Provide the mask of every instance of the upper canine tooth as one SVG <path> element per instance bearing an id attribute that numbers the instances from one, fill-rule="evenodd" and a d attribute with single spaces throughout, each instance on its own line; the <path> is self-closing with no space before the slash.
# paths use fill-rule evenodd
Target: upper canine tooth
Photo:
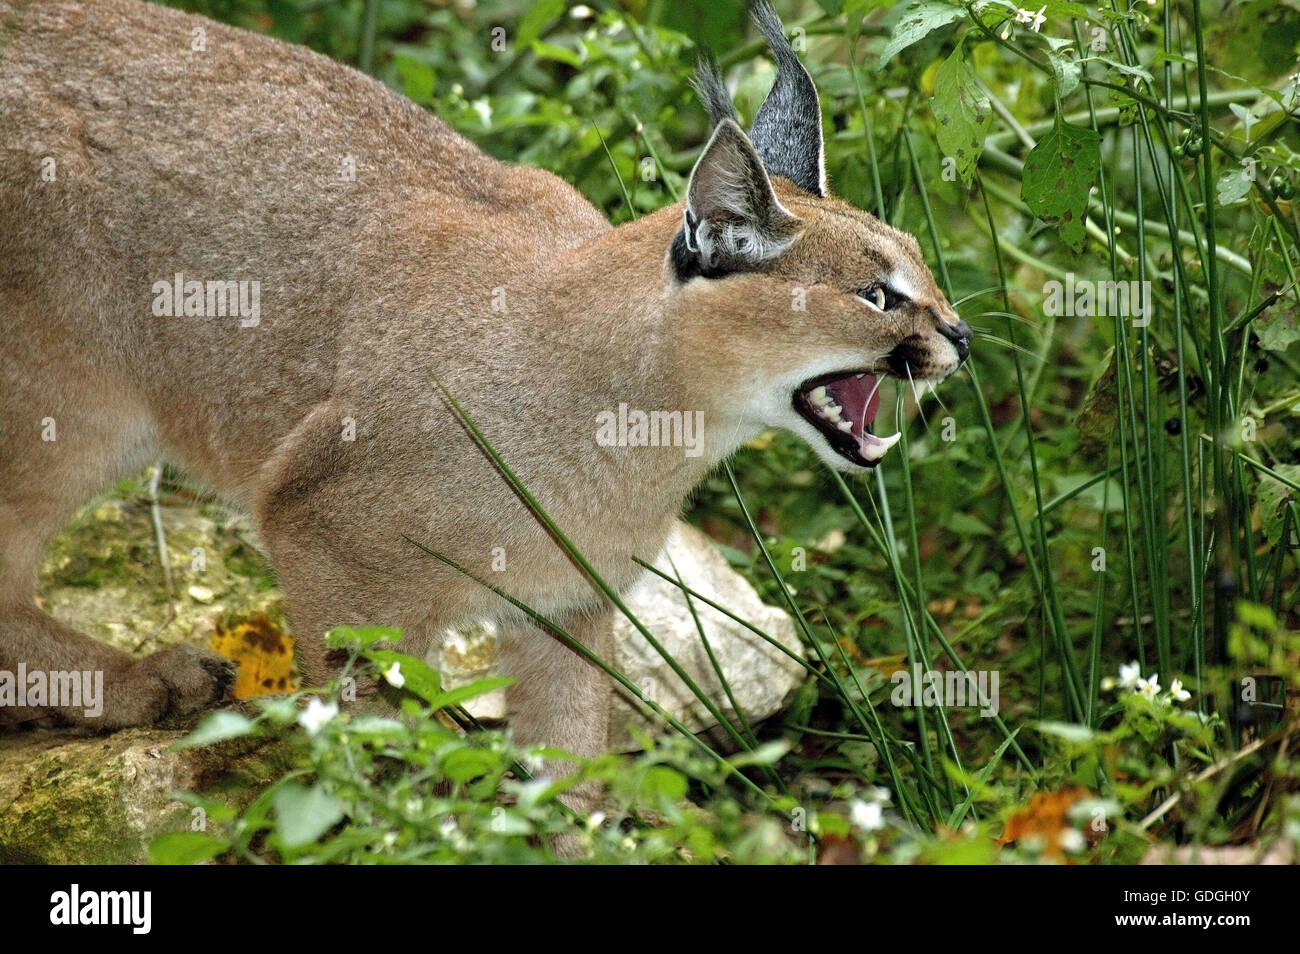
<path id="1" fill-rule="evenodd" d="M 893 435 L 885 438 L 878 438 L 868 435 L 868 440 L 860 449 L 863 457 L 868 461 L 877 462 L 882 459 L 887 453 L 901 438 L 901 432 L 897 432 Z"/>
<path id="2" fill-rule="evenodd" d="M 811 401 L 815 406 L 820 407 L 830 404 L 832 399 L 828 395 L 825 386 L 820 386 L 810 392 L 809 396 Z"/>

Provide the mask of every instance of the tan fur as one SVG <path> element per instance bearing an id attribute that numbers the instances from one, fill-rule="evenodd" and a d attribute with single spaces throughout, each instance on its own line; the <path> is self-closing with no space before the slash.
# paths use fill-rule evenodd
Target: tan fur
<path id="1" fill-rule="evenodd" d="M 574 189 L 548 172 L 497 163 L 436 119 L 371 79 L 307 51 L 137 0 L 0 2 L 0 162 L 0 667 L 107 669 L 106 727 L 140 723 L 207 704 L 225 677 L 206 654 L 192 650 L 135 661 L 75 634 L 32 607 L 35 566 L 48 539 L 94 491 L 163 454 L 253 513 L 283 587 L 309 681 L 323 682 L 331 670 L 319 637 L 336 624 L 391 624 L 408 632 L 403 648 L 418 655 L 443 628 L 486 615 L 507 622 L 506 664 L 522 680 L 510 698 L 517 735 L 591 753 L 603 747 L 609 693 L 600 675 L 485 589 L 412 547 L 405 534 L 448 555 L 610 654 L 610 610 L 462 428 L 430 379 L 440 377 L 531 491 L 606 579 L 623 590 L 639 575 L 631 557 L 654 558 L 690 489 L 721 459 L 772 421 L 760 414 L 807 368 L 874 367 L 906 336 L 922 351 L 917 377 L 943 378 L 959 361 L 936 325 L 957 320 L 925 267 L 915 241 L 856 209 L 773 180 L 780 203 L 799 220 L 795 243 L 764 268 L 720 278 L 674 282 L 666 253 L 684 218 L 681 203 L 615 229 Z M 702 410 L 706 451 L 693 459 L 677 448 L 597 447 L 595 416 L 623 402 L 634 408 Z M 179 272 L 195 280 L 261 281 L 261 324 L 243 329 L 235 317 L 154 317 L 152 285 Z M 906 269 L 920 291 L 913 306 L 891 317 L 870 313 L 852 293 L 891 269 Z M 45 417 L 57 419 L 57 442 L 39 439 Z M 57 181 L 40 180 L 42 158 L 56 160 Z M 207 52 L 191 52 L 193 28 L 205 29 Z M 794 287 L 807 288 L 807 311 L 791 309 Z M 356 157 L 356 181 L 339 175 L 347 156 Z M 493 572 L 493 548 L 504 548 L 507 569 Z M 356 441 L 341 440 L 345 417 L 355 420 Z"/>

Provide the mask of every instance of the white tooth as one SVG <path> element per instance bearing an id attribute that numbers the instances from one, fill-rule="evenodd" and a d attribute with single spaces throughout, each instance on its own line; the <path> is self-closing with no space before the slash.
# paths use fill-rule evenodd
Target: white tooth
<path id="1" fill-rule="evenodd" d="M 837 422 L 842 419 L 842 410 L 840 406 L 833 403 L 821 410 L 821 415 L 832 421 Z"/>
<path id="2" fill-rule="evenodd" d="M 848 421 L 841 421 L 837 426 L 840 431 L 845 432 L 851 432 L 853 427 L 852 422 Z"/>
<path id="3" fill-rule="evenodd" d="M 886 454 L 901 438 L 901 431 L 891 436 L 886 438 L 875 438 L 868 434 L 869 441 L 859 449 L 865 459 L 872 462 L 879 462 Z"/>
<path id="4" fill-rule="evenodd" d="M 819 386 L 809 394 L 810 399 L 813 404 L 818 407 L 823 407 L 828 404 L 830 404 L 832 399 L 828 396 L 825 386 Z"/>
<path id="5" fill-rule="evenodd" d="M 865 377 L 865 373 L 860 373 L 856 375 L 856 379 L 860 380 L 864 378 Z"/>

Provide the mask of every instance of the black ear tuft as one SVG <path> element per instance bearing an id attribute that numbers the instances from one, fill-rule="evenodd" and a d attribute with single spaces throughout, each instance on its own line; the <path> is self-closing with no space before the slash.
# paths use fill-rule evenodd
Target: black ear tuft
<path id="1" fill-rule="evenodd" d="M 786 36 L 781 22 L 768 0 L 755 0 L 751 7 L 751 17 L 768 42 L 778 68 L 773 87 L 755 117 L 749 135 L 769 174 L 784 177 L 805 191 L 820 196 L 826 195 L 826 187 L 820 105 L 815 85 Z"/>
<path id="2" fill-rule="evenodd" d="M 729 119 L 739 124 L 739 119 L 716 62 L 711 54 L 705 53 L 698 60 L 693 84 L 709 114 L 711 128 L 716 126 L 725 119 Z"/>

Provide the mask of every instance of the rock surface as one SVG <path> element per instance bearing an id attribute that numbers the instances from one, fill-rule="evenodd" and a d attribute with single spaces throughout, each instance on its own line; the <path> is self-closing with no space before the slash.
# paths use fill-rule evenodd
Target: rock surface
<path id="1" fill-rule="evenodd" d="M 191 829 L 196 820 L 189 806 L 173 797 L 176 791 L 199 791 L 241 806 L 290 767 L 283 750 L 274 744 L 242 741 L 177 752 L 166 751 L 185 732 L 165 729 L 130 729 L 107 735 L 80 738 L 49 730 L 21 731 L 0 736 L 0 864 L 128 864 L 145 862 L 149 842 L 159 834 Z"/>
<path id="2" fill-rule="evenodd" d="M 284 752 L 274 745 L 243 741 L 172 753 L 166 749 L 186 732 L 151 727 L 86 738 L 43 729 L 0 733 L 0 863 L 138 863 L 146 860 L 148 842 L 159 834 L 191 828 L 191 808 L 173 797 L 176 791 L 198 791 L 240 805 L 286 769 Z M 39 600 L 55 615 L 93 637 L 141 654 L 178 641 L 206 642 L 221 619 L 256 613 L 279 618 L 278 595 L 247 524 L 216 507 L 173 501 L 163 508 L 177 615 L 167 626 L 167 601 L 147 502 L 130 491 L 95 503 L 52 547 L 43 565 Z M 800 663 L 721 613 L 693 599 L 694 608 L 738 704 L 751 723 L 775 713 L 804 678 Z M 703 533 L 681 523 L 656 564 L 669 575 L 678 574 L 691 587 L 773 637 L 802 660 L 802 648 L 786 613 L 763 604 L 752 586 L 729 566 Z M 734 717 L 681 589 L 649 573 L 628 598 L 628 606 L 729 718 Z M 627 619 L 618 620 L 616 664 L 635 685 L 695 731 L 707 730 L 716 721 Z M 497 652 L 487 628 L 464 633 L 440 654 L 448 684 L 457 684 L 494 671 Z M 635 702 L 617 698 L 611 722 L 611 746 L 629 751 L 637 747 L 628 725 L 654 730 Z M 480 715 L 500 718 L 504 698 L 481 698 Z"/>
<path id="3" fill-rule="evenodd" d="M 703 532 L 679 522 L 655 566 L 790 649 L 789 655 L 741 624 L 693 597 L 689 600 L 678 585 L 648 572 L 625 600 L 630 611 L 734 725 L 737 718 L 700 635 L 700 627 L 743 715 L 752 723 L 776 713 L 803 679 L 803 649 L 787 612 L 764 604 L 748 581 L 734 571 Z M 648 697 L 698 733 L 718 724 L 703 704 L 627 617 L 617 617 L 615 667 Z M 452 634 L 430 657 L 452 687 L 497 673 L 496 634 L 490 625 L 477 625 Z M 620 687 L 610 718 L 610 747 L 621 752 L 641 748 L 629 726 L 654 735 L 659 721 Z M 474 699 L 467 708 L 481 720 L 503 719 L 506 711 L 503 690 Z"/>

